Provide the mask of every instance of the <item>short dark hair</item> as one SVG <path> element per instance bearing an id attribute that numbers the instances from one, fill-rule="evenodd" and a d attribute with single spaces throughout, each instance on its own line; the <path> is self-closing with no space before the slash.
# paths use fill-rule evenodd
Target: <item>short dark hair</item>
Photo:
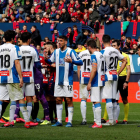
<path id="1" fill-rule="evenodd" d="M 108 35 L 103 35 L 102 39 L 103 43 L 110 43 L 110 36 Z"/>
<path id="2" fill-rule="evenodd" d="M 127 37 L 128 40 L 131 40 L 131 37 Z"/>
<path id="3" fill-rule="evenodd" d="M 33 44 L 36 48 L 36 43 L 33 39 L 32 41 L 31 39 L 30 44 Z"/>
<path id="4" fill-rule="evenodd" d="M 138 45 L 137 49 L 140 49 L 140 45 Z"/>
<path id="5" fill-rule="evenodd" d="M 14 40 L 16 33 L 12 30 L 8 30 L 4 33 L 4 37 L 6 41 L 6 42 L 11 41 L 12 41 L 13 38 Z"/>
<path id="6" fill-rule="evenodd" d="M 126 42 L 125 45 L 130 48 L 130 43 Z"/>
<path id="7" fill-rule="evenodd" d="M 117 46 L 120 46 L 120 41 L 119 40 L 115 40 L 111 42 L 113 43 L 117 43 Z"/>
<path id="8" fill-rule="evenodd" d="M 77 25 L 73 25 L 73 29 L 74 27 L 77 28 Z"/>
<path id="9" fill-rule="evenodd" d="M 31 26 L 34 27 L 36 30 L 36 26 L 35 25 Z"/>
<path id="10" fill-rule="evenodd" d="M 89 39 L 87 42 L 87 46 L 90 46 L 92 48 L 97 48 L 96 43 L 94 40 L 95 39 Z"/>
<path id="11" fill-rule="evenodd" d="M 31 33 L 27 32 L 25 32 L 21 34 L 21 39 L 23 43 L 27 42 L 29 38 L 30 40 L 31 36 Z"/>
<path id="12" fill-rule="evenodd" d="M 67 41 L 67 37 L 63 35 L 64 36 L 59 36 L 59 39 L 65 39 L 63 40 Z"/>

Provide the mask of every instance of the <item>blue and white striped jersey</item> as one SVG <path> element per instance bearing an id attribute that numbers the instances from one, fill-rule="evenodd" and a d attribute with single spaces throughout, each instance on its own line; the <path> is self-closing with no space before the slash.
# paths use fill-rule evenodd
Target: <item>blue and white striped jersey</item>
<path id="1" fill-rule="evenodd" d="M 91 62 L 90 64 L 91 60 L 91 56 L 88 50 L 86 50 L 79 53 L 80 60 L 81 59 L 83 61 L 83 65 L 81 66 L 80 75 L 80 84 L 84 84 L 87 85 L 89 81 L 90 77 L 91 67 Z"/>
<path id="2" fill-rule="evenodd" d="M 95 87 L 104 86 L 105 84 L 105 63 L 103 55 L 99 52 L 97 51 L 95 51 L 91 56 L 91 64 L 92 66 L 97 65 L 97 71 L 95 76 L 91 83 L 91 87 Z"/>
<path id="3" fill-rule="evenodd" d="M 0 83 L 19 83 L 19 78 L 15 65 L 15 60 L 21 59 L 20 51 L 19 47 L 14 45 L 10 43 L 6 43 L 0 46 Z"/>
<path id="4" fill-rule="evenodd" d="M 76 53 L 75 51 L 70 48 L 67 47 L 66 50 L 62 51 L 61 50 L 60 48 L 55 50 L 50 58 L 51 63 L 52 62 L 55 62 L 56 64 L 56 78 L 55 83 L 59 85 L 73 85 L 73 64 L 75 64 L 76 61 L 77 65 L 81 65 L 82 61 Z M 68 63 L 63 60 L 67 57 L 69 57 L 70 56 L 72 58 L 73 62 L 74 63 Z"/>
<path id="5" fill-rule="evenodd" d="M 118 60 L 122 60 L 124 57 L 118 50 L 110 46 L 111 47 L 107 47 L 103 50 L 101 50 L 101 52 L 103 55 L 105 59 L 106 66 L 105 81 L 111 80 L 116 81 L 118 77 L 117 70 L 117 68 Z"/>
<path id="6" fill-rule="evenodd" d="M 21 57 L 22 55 L 22 61 L 20 61 L 22 71 L 23 81 L 25 83 L 30 83 L 34 82 L 34 73 L 33 69 L 35 61 L 36 62 L 40 62 L 39 56 L 38 55 L 35 49 L 34 48 L 29 46 L 24 45 L 20 47 Z"/>

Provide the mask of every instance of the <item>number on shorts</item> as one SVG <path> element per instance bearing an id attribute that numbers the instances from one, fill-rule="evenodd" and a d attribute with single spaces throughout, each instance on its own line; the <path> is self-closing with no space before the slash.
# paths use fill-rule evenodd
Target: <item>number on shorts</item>
<path id="1" fill-rule="evenodd" d="M 68 87 L 68 91 L 72 91 L 72 85 L 68 85 L 70 86 L 66 86 Z"/>
<path id="2" fill-rule="evenodd" d="M 10 66 L 10 55 L 3 55 L 5 56 L 1 55 L 0 54 L 1 64 L 1 68 L 5 67 L 3 68 L 9 68 Z"/>

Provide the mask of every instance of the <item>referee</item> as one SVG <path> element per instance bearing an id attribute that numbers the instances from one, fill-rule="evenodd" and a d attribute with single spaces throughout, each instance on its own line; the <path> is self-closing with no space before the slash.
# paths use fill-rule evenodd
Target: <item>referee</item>
<path id="1" fill-rule="evenodd" d="M 123 52 L 120 53 L 127 59 L 127 63 L 125 68 L 123 70 L 119 75 L 118 80 L 118 92 L 116 96 L 117 105 L 116 118 L 116 123 L 118 123 L 118 119 L 120 111 L 120 107 L 118 102 L 119 98 L 119 92 L 120 94 L 121 95 L 124 106 L 124 118 L 122 123 L 120 124 L 127 124 L 128 118 L 129 108 L 128 97 L 127 99 L 128 95 L 128 83 L 130 76 L 131 71 L 130 68 L 130 60 L 128 55 Z M 112 43 L 112 47 L 113 47 L 119 51 L 120 51 L 120 41 L 118 40 L 114 40 Z M 107 115 L 106 106 L 105 109 L 104 115 L 102 119 L 102 123 L 105 123 L 107 119 Z M 117 70 L 118 72 L 120 68 L 122 63 L 123 62 L 119 61 L 118 60 Z"/>

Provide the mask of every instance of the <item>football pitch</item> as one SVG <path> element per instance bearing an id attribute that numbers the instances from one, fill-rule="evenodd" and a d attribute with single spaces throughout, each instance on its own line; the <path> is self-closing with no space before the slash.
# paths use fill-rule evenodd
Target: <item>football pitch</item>
<path id="1" fill-rule="evenodd" d="M 114 126 L 104 126 L 100 129 L 96 128 L 97 129 L 90 128 L 88 127 L 92 125 L 93 121 L 92 103 L 87 103 L 87 125 L 83 126 L 80 125 L 82 119 L 80 109 L 80 103 L 75 101 L 74 106 L 73 127 L 69 128 L 66 128 L 65 125 L 66 123 L 64 122 L 65 116 L 65 111 L 63 107 L 63 126 L 61 127 L 52 127 L 51 125 L 43 126 L 38 126 L 27 129 L 23 127 L 24 123 L 16 123 L 14 127 L 12 128 L 6 128 L 0 127 L 0 139 L 3 140 L 25 140 L 23 139 L 30 140 L 41 140 L 45 139 L 50 140 L 54 139 L 55 140 L 139 140 L 140 138 L 140 127 L 136 127 L 140 124 L 140 104 L 130 104 L 129 116 L 129 120 L 127 125 L 118 124 Z M 120 103 L 120 107 L 121 109 L 119 119 L 119 123 L 121 123 L 123 119 L 124 115 L 123 110 L 123 105 L 124 104 Z M 40 108 L 38 118 L 42 119 L 43 115 L 43 110 L 40 104 Z M 8 116 L 9 114 L 9 109 L 7 109 L 4 115 L 4 116 Z M 103 113 L 105 105 L 106 104 L 102 103 L 102 113 Z"/>

